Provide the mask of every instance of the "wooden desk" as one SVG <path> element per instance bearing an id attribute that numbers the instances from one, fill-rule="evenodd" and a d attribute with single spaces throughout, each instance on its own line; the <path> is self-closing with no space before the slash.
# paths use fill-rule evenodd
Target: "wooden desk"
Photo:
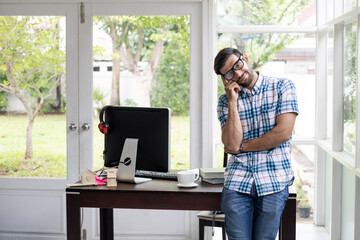
<path id="1" fill-rule="evenodd" d="M 213 185 L 200 182 L 198 187 L 194 188 L 177 188 L 177 181 L 154 180 L 140 184 L 118 183 L 117 187 L 111 188 L 104 186 L 76 187 L 66 188 L 67 225 L 67 240 L 80 240 L 81 236 L 81 207 L 100 208 L 100 239 L 105 240 L 113 239 L 113 208 L 144 209 L 183 210 L 192 210 L 196 211 L 209 210 L 221 210 L 220 205 L 220 201 L 222 189 L 222 185 Z M 283 239 L 290 240 L 295 239 L 295 231 L 296 211 L 295 207 L 296 193 L 295 200 L 288 202 L 283 213 L 279 236 Z M 288 204 L 294 201 L 294 205 Z"/>

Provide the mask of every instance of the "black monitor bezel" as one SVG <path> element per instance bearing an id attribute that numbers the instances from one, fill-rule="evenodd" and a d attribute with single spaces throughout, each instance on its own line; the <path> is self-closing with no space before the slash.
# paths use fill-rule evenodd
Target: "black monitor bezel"
<path id="1" fill-rule="evenodd" d="M 170 119 L 171 114 L 169 108 L 137 107 L 113 106 L 105 106 L 104 121 L 109 124 L 110 128 L 108 133 L 105 135 L 104 150 L 104 167 L 117 167 L 119 163 L 122 150 L 126 138 L 134 138 L 139 139 L 136 163 L 136 169 L 141 170 L 163 172 L 168 172 L 170 169 L 170 132 L 171 134 Z"/>

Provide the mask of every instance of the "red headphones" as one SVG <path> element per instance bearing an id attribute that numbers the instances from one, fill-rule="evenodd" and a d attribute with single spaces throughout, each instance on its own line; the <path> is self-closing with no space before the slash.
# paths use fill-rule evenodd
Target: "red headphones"
<path id="1" fill-rule="evenodd" d="M 104 106 L 100 112 L 99 117 L 100 124 L 99 122 L 98 127 L 101 133 L 106 134 L 109 132 L 110 128 L 109 124 L 103 121 L 103 117 L 105 110 L 110 106 L 105 106 L 105 108 Z"/>

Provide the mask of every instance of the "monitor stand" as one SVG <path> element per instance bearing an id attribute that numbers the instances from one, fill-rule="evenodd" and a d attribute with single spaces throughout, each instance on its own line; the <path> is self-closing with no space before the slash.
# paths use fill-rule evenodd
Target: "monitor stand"
<path id="1" fill-rule="evenodd" d="M 135 177 L 135 170 L 137 155 L 138 139 L 128 138 L 126 138 L 124 144 L 122 152 L 119 163 L 116 179 L 121 182 L 140 183 L 141 183 L 153 180 L 150 178 Z"/>

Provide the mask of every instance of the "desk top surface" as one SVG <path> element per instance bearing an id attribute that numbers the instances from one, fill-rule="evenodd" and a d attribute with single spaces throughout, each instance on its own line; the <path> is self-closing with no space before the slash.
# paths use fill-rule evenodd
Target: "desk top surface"
<path id="1" fill-rule="evenodd" d="M 153 179 L 152 181 L 147 182 L 138 184 L 118 182 L 116 187 L 98 186 L 75 186 L 66 188 L 66 192 L 77 192 L 94 191 L 98 191 L 131 192 L 183 192 L 204 193 L 214 193 L 221 194 L 223 188 L 223 184 L 216 185 L 205 183 L 197 180 L 198 185 L 197 187 L 185 188 L 177 186 L 177 181 L 165 180 L 158 180 Z"/>
<path id="2" fill-rule="evenodd" d="M 220 202 L 223 185 L 216 185 L 205 183 L 198 181 L 198 187 L 190 188 L 177 187 L 177 181 L 161 180 L 153 179 L 152 181 L 139 184 L 127 183 L 118 182 L 116 187 L 98 186 L 77 186 L 66 188 L 67 197 L 76 198 L 81 206 L 86 207 L 112 208 L 155 209 L 182 210 L 221 210 Z M 294 196 L 290 191 L 289 199 L 296 199 L 296 192 Z"/>
<path id="3" fill-rule="evenodd" d="M 118 182 L 116 187 L 98 186 L 75 186 L 66 188 L 66 192 L 84 192 L 95 191 L 102 192 L 100 191 L 117 192 L 139 192 L 176 193 L 188 192 L 189 193 L 202 193 L 221 194 L 223 188 L 223 184 L 216 184 L 216 185 L 203 182 L 200 180 L 197 181 L 198 185 L 197 187 L 187 188 L 177 186 L 177 181 L 152 179 L 154 180 L 147 182 L 138 184 Z M 296 197 L 296 191 L 293 183 L 289 188 L 289 197 Z"/>

